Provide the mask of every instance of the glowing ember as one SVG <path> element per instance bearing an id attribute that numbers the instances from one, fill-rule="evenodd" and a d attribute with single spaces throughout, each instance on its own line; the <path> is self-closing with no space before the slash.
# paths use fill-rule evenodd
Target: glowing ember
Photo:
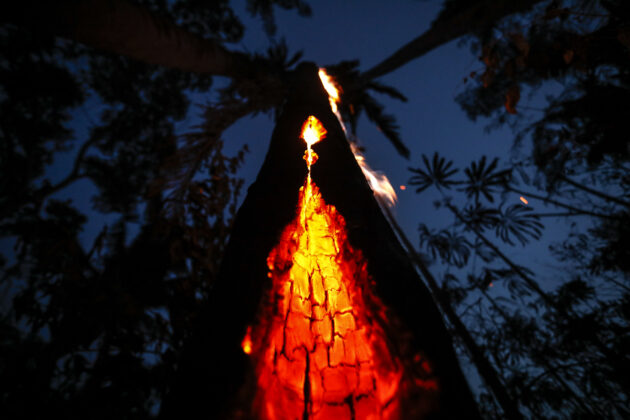
<path id="1" fill-rule="evenodd" d="M 406 186 L 404 185 L 400 185 L 399 188 L 404 191 L 405 189 L 406 191 Z"/>
<path id="2" fill-rule="evenodd" d="M 393 207 L 397 200 L 397 195 L 394 189 L 390 183 L 386 175 L 380 172 L 372 170 L 367 163 L 364 157 L 359 150 L 354 144 L 350 143 L 355 158 L 375 195 L 381 199 L 388 207 Z M 345 125 L 341 116 L 338 110 L 338 106 L 341 101 L 341 89 L 330 75 L 326 73 L 325 69 L 320 68 L 318 73 L 322 84 L 327 92 L 332 112 L 336 115 L 345 133 Z"/>
<path id="3" fill-rule="evenodd" d="M 344 219 L 334 206 L 327 205 L 309 175 L 300 191 L 297 217 L 284 229 L 277 247 L 272 249 L 267 259 L 271 288 L 258 323 L 248 331 L 242 345 L 245 353 L 251 354 L 255 366 L 257 382 L 253 408 L 256 417 L 264 420 L 287 419 L 400 419 L 404 384 L 402 363 L 392 353 L 385 332 L 387 325 L 383 304 L 371 291 L 371 282 L 362 253 L 352 247 L 348 241 Z M 321 139 L 325 130 L 316 129 L 320 136 L 316 140 L 307 133 L 321 125 L 314 117 L 309 117 L 302 134 L 308 146 Z M 436 389 L 435 381 L 428 379 L 414 384 L 430 390 Z M 418 355 L 414 362 L 427 364 Z"/>
<path id="4" fill-rule="evenodd" d="M 522 196 L 518 197 L 520 198 L 520 201 L 527 205 L 528 204 L 528 200 Z"/>
<path id="5" fill-rule="evenodd" d="M 243 348 L 244 353 L 249 354 L 251 354 L 252 349 L 251 332 L 251 327 L 248 327 L 246 334 L 241 344 L 242 350 Z"/>

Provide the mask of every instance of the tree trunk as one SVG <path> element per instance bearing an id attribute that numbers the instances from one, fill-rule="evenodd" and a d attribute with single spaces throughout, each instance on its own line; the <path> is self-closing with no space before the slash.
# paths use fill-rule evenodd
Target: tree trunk
<path id="1" fill-rule="evenodd" d="M 312 177 L 327 204 L 333 205 L 345 219 L 348 237 L 353 247 L 361 250 L 368 264 L 367 269 L 375 283 L 375 293 L 393 312 L 411 334 L 411 346 L 426 356 L 439 383 L 438 411 L 430 418 L 479 418 L 478 411 L 460 367 L 439 311 L 385 218 L 350 149 L 342 129 L 330 108 L 327 97 L 313 64 L 303 64 L 297 70 L 289 100 L 276 126 L 264 164 L 238 213 L 222 265 L 218 281 L 206 311 L 199 321 L 195 336 L 181 360 L 181 374 L 171 394 L 163 406 L 163 417 L 206 414 L 217 419 L 217 409 L 222 408 L 224 416 L 234 416 L 234 411 L 225 411 L 229 406 L 241 405 L 238 394 L 245 384 L 248 360 L 239 347 L 247 327 L 253 323 L 264 291 L 269 287 L 266 259 L 285 227 L 296 215 L 299 188 L 303 185 L 307 172 L 303 157 L 305 146 L 299 138 L 302 124 L 310 114 L 320 120 L 328 132 L 326 138 L 312 147 L 320 157 L 312 171 Z"/>
<path id="2" fill-rule="evenodd" d="M 390 56 L 363 74 L 365 79 L 373 79 L 393 71 L 414 59 L 419 57 L 440 46 L 467 34 L 473 33 L 489 26 L 504 17 L 512 14 L 526 11 L 541 0 L 478 0 L 466 8 L 462 8 L 460 12 L 446 18 L 436 20 L 428 31 L 406 44 Z"/>
<path id="3" fill-rule="evenodd" d="M 91 47 L 123 55 L 143 62 L 191 72 L 228 76 L 232 77 L 247 74 L 250 60 L 246 54 L 229 51 L 219 44 L 211 40 L 203 39 L 184 30 L 173 23 L 155 16 L 142 7 L 120 0 L 26 0 L 17 2 L 4 2 L 0 10 L 0 20 L 29 28 L 40 33 L 47 33 L 73 40 Z"/>

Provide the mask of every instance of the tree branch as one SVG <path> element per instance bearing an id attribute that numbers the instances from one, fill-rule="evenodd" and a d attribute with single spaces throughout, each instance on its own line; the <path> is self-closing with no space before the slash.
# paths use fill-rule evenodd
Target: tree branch
<path id="1" fill-rule="evenodd" d="M 440 288 L 437 282 L 430 272 L 401 228 L 396 221 L 388 207 L 376 196 L 385 214 L 387 219 L 399 237 L 411 259 L 422 274 L 434 299 L 453 326 L 456 333 L 462 340 L 470 356 L 480 375 L 492 392 L 504 413 L 506 419 L 517 420 L 523 418 L 516 401 L 510 396 L 496 371 L 463 323 Z"/>
<path id="2" fill-rule="evenodd" d="M 580 209 L 572 206 L 568 204 L 562 203 L 550 198 L 523 191 L 507 186 L 506 189 L 507 190 L 529 198 L 533 198 L 544 202 L 552 204 L 558 207 L 564 208 L 576 214 L 588 215 L 605 219 L 619 220 L 619 217 L 617 217 L 606 214 Z"/>
<path id="3" fill-rule="evenodd" d="M 364 73 L 363 77 L 368 80 L 376 78 L 388 73 L 440 46 L 467 34 L 475 32 L 487 27 L 504 17 L 512 14 L 526 11 L 541 0 L 508 0 L 504 1 L 490 0 L 477 0 L 467 8 L 452 16 L 434 21 L 430 29 L 405 45 L 390 56 Z"/>
<path id="4" fill-rule="evenodd" d="M 598 197 L 607 201 L 613 202 L 624 206 L 630 208 L 630 202 L 625 201 L 616 197 L 608 195 L 604 193 L 591 188 L 586 186 L 571 179 L 562 175 L 558 178 L 576 188 Z"/>
<path id="5" fill-rule="evenodd" d="M 44 187 L 40 189 L 41 199 L 42 199 L 66 187 L 76 180 L 86 176 L 86 175 L 80 173 L 81 164 L 88 150 L 95 141 L 95 138 L 91 138 L 84 142 L 76 156 L 71 172 L 61 181 L 55 185 Z"/>
<path id="6" fill-rule="evenodd" d="M 553 307 L 554 305 L 553 301 L 538 285 L 535 281 L 525 274 L 521 268 L 513 262 L 503 253 L 500 250 L 494 243 L 487 238 L 467 221 L 452 204 L 447 204 L 447 206 L 455 216 L 459 220 L 472 230 L 475 235 L 486 245 L 520 277 L 521 277 L 531 290 L 533 290 L 548 304 Z"/>
<path id="7" fill-rule="evenodd" d="M 215 41 L 201 38 L 188 32 L 169 21 L 155 16 L 142 7 L 122 0 L 62 0 L 58 1 L 38 0 L 27 0 L 18 2 L 4 2 L 0 9 L 0 21 L 28 27 L 34 31 L 48 33 L 73 40 L 91 47 L 127 56 L 140 61 L 185 71 L 234 77 L 251 71 L 251 59 L 244 53 L 229 51 Z"/>

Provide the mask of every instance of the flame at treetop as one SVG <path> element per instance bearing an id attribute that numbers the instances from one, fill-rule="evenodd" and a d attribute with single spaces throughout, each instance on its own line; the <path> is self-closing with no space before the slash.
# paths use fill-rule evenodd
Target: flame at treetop
<path id="1" fill-rule="evenodd" d="M 351 246 L 348 240 L 344 218 L 333 206 L 327 205 L 310 177 L 310 167 L 314 162 L 311 145 L 322 139 L 326 131 L 317 119 L 311 115 L 303 125 L 302 137 L 307 143 L 305 159 L 309 168 L 309 175 L 300 190 L 297 216 L 282 232 L 279 243 L 272 249 L 267 259 L 271 289 L 267 298 L 262 303 L 262 311 L 257 324 L 249 327 L 242 344 L 243 350 L 253 358 L 257 383 L 253 405 L 254 415 L 264 420 L 289 419 L 400 419 L 404 384 L 402 363 L 392 352 L 385 331 L 388 325 L 383 304 L 372 292 L 372 285 L 362 253 Z M 421 384 L 428 389 L 436 388 L 436 381 L 426 381 Z"/>
<path id="2" fill-rule="evenodd" d="M 328 75 L 324 68 L 320 68 L 318 72 L 322 84 L 327 92 L 331 109 L 340 121 L 344 130 L 345 127 L 338 111 L 338 105 L 341 100 L 340 92 L 341 94 L 341 89 L 330 75 Z"/>
<path id="3" fill-rule="evenodd" d="M 312 145 L 324 138 L 327 132 L 319 120 L 312 115 L 307 118 L 302 127 L 301 137 L 304 139 L 307 145 L 307 149 L 305 153 L 304 160 L 306 161 L 309 172 L 309 179 L 311 166 L 318 160 L 318 156 L 312 149 Z"/>
<path id="4" fill-rule="evenodd" d="M 385 174 L 374 170 L 370 167 L 357 146 L 351 142 L 350 145 L 355 158 L 375 195 L 389 207 L 393 207 L 397 200 L 397 194 Z M 345 124 L 338 109 L 338 107 L 341 102 L 341 88 L 336 82 L 332 76 L 328 75 L 324 68 L 320 68 L 318 73 L 323 86 L 327 92 L 331 109 L 339 121 L 342 128 L 346 132 Z"/>

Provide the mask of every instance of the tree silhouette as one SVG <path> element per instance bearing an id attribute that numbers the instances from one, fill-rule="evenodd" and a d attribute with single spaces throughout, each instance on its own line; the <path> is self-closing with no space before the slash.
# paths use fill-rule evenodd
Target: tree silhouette
<path id="1" fill-rule="evenodd" d="M 155 418 L 166 396 L 176 392 L 195 331 L 216 302 L 220 265 L 225 254 L 242 182 L 238 177 L 245 151 L 226 157 L 220 135 L 243 116 L 279 111 L 286 102 L 300 56 L 292 56 L 282 43 L 251 55 L 225 46 L 240 39 L 244 29 L 227 1 L 101 0 L 28 1 L 0 5 L 0 137 L 0 235 L 15 241 L 14 255 L 0 258 L 8 305 L 0 320 L 0 401 L 8 418 L 38 418 L 51 414 L 87 418 Z M 471 118 L 492 117 L 494 125 L 514 125 L 517 145 L 532 136 L 533 155 L 500 168 L 499 161 L 485 158 L 461 169 L 436 154 L 413 169 L 411 183 L 421 192 L 435 185 L 444 195 L 438 206 L 455 217 L 453 227 L 420 226 L 420 243 L 434 260 L 454 269 L 437 277 L 389 217 L 452 331 L 486 384 L 478 398 L 487 417 L 626 417 L 628 413 L 628 217 L 629 213 L 628 140 L 623 124 L 628 119 L 629 39 L 630 6 L 623 0 L 449 1 L 429 30 L 364 73 L 353 60 L 326 66 L 343 88 L 340 112 L 354 129 L 361 114 L 375 123 L 403 157 L 409 154 L 394 119 L 371 94 L 376 91 L 404 101 L 406 95 L 376 79 L 461 36 L 479 56 L 484 68 L 466 77 L 466 89 L 456 98 Z M 545 287 L 535 273 L 510 258 L 509 247 L 538 240 L 544 219 L 557 217 L 593 219 L 591 228 L 575 222 L 570 236 L 550 250 L 573 271 L 554 288 Z M 56 194 L 74 183 L 89 181 L 95 188 L 94 209 L 116 219 L 86 244 L 82 232 L 88 220 L 71 202 L 57 199 Z M 189 92 L 212 92 L 212 75 L 229 76 L 230 84 L 218 91 L 218 100 L 204 109 L 201 124 L 185 135 L 175 128 L 190 110 Z M 551 80 L 563 82 L 563 89 L 531 123 L 523 127 L 526 94 Z M 247 0 L 248 12 L 263 19 L 267 32 L 274 32 L 273 9 L 278 6 L 307 16 L 311 10 L 302 0 Z M 101 112 L 85 139 L 75 139 L 69 124 L 74 108 L 98 97 Z M 53 180 L 46 170 L 58 151 L 74 149 L 75 159 L 61 179 Z M 524 206 L 503 203 L 510 192 L 557 207 L 562 213 L 537 213 Z M 493 285 L 504 287 L 504 296 L 489 293 Z"/>

